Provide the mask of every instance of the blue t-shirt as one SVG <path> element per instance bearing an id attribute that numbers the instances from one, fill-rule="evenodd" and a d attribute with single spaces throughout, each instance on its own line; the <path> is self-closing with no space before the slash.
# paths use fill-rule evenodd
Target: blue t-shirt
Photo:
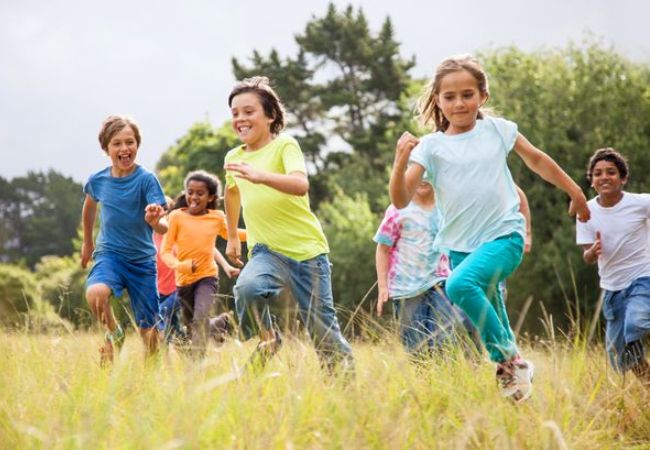
<path id="1" fill-rule="evenodd" d="M 105 252 L 116 253 L 131 261 L 155 258 L 156 251 L 152 238 L 152 227 L 144 220 L 145 208 L 148 204 L 156 204 L 165 205 L 165 199 L 163 191 L 157 177 L 151 172 L 138 165 L 134 172 L 125 177 L 112 177 L 110 167 L 91 175 L 84 188 L 84 192 L 89 195 L 100 204 L 100 230 L 96 240 L 94 258 Z"/>
<path id="2" fill-rule="evenodd" d="M 518 133 L 516 124 L 505 119 L 488 117 L 477 121 L 475 127 L 470 131 L 455 135 L 447 135 L 440 131 L 424 136 L 411 154 L 411 161 L 424 167 L 436 192 L 437 202 L 443 215 L 440 231 L 436 237 L 435 246 L 444 250 L 471 252 L 484 243 L 515 232 L 520 233 L 525 240 L 525 220 L 519 209 L 519 199 L 513 179 L 507 164 L 507 156 L 514 146 Z"/>

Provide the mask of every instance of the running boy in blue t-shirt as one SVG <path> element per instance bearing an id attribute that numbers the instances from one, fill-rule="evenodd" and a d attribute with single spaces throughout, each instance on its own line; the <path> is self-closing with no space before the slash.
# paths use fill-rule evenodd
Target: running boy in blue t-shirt
<path id="1" fill-rule="evenodd" d="M 99 134 L 100 145 L 111 160 L 112 165 L 92 175 L 84 187 L 86 195 L 82 211 L 83 243 L 81 251 L 81 266 L 85 268 L 92 257 L 95 261 L 87 279 L 86 299 L 94 316 L 103 323 L 107 330 L 104 343 L 100 350 L 102 364 L 113 361 L 114 347 L 120 348 L 124 340 L 124 334 L 114 317 L 109 301 L 111 293 L 120 298 L 125 287 L 128 292 L 135 319 L 148 354 L 156 353 L 158 346 L 158 334 L 155 326 L 158 315 L 158 294 L 156 280 L 156 251 L 152 238 L 152 230 L 162 234 L 168 230 L 164 214 L 165 196 L 158 180 L 154 174 L 134 163 L 141 141 L 139 128 L 132 119 L 121 116 L 109 116 L 102 124 Z M 101 204 L 100 219 L 100 229 L 95 244 L 93 240 L 93 230 L 98 204 Z"/>

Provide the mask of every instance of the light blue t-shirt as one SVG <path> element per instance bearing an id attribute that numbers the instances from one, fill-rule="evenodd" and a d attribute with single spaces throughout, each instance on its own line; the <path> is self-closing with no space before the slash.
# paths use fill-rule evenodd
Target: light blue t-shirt
<path id="1" fill-rule="evenodd" d="M 389 297 L 394 299 L 415 297 L 449 276 L 449 261 L 447 255 L 437 250 L 433 244 L 439 228 L 440 216 L 438 208 L 426 210 L 412 202 L 406 207 L 399 210 L 392 205 L 387 209 L 383 220 L 374 238 L 375 242 L 390 247 L 388 274 L 388 289 Z"/>
<path id="2" fill-rule="evenodd" d="M 520 233 L 525 240 L 525 219 L 519 211 L 520 203 L 516 188 L 507 164 L 507 156 L 514 146 L 518 133 L 516 124 L 505 119 L 488 117 L 477 121 L 473 130 L 457 135 L 448 135 L 438 132 L 424 136 L 411 154 L 411 161 L 424 167 L 435 190 L 438 205 L 443 213 L 441 229 L 436 238 L 435 244 L 438 248 L 463 252 L 471 252 L 483 244 L 514 232 Z"/>
<path id="3" fill-rule="evenodd" d="M 152 238 L 152 227 L 144 220 L 145 208 L 148 204 L 156 204 L 165 205 L 166 201 L 160 183 L 154 174 L 138 165 L 134 172 L 125 177 L 112 177 L 110 167 L 91 175 L 84 188 L 84 192 L 92 197 L 101 207 L 99 213 L 100 228 L 95 245 L 94 258 L 106 252 L 115 253 L 131 261 L 155 258 L 156 251 Z"/>

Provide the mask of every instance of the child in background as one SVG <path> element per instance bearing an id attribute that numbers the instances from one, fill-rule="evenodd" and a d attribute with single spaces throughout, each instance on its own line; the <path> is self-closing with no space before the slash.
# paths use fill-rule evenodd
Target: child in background
<path id="1" fill-rule="evenodd" d="M 159 309 L 160 315 L 159 328 L 163 333 L 163 341 L 169 345 L 173 337 L 183 343 L 186 337 L 179 320 L 178 315 L 180 308 L 180 303 L 178 299 L 175 278 L 175 271 L 167 266 L 163 261 L 160 255 L 164 235 L 154 232 L 153 234 L 154 242 L 157 252 L 156 256 L 158 289 L 160 297 L 159 302 Z M 167 212 L 170 213 L 174 206 L 174 200 L 166 196 L 167 208 Z"/>
<path id="2" fill-rule="evenodd" d="M 265 77 L 255 77 L 238 83 L 230 93 L 228 103 L 231 109 L 233 129 L 244 144 L 231 150 L 225 158 L 227 187 L 225 195 L 226 216 L 228 221 L 228 244 L 226 254 L 232 261 L 241 266 L 241 244 L 236 232 L 242 206 L 249 237 L 250 259 L 243 269 L 234 289 L 239 324 L 244 340 L 259 333 L 261 341 L 252 357 L 250 367 L 261 367 L 280 348 L 281 338 L 270 314 L 269 305 L 277 299 L 283 291 L 289 291 L 297 301 L 301 317 L 308 330 L 322 364 L 327 370 L 333 370 L 341 361 L 344 369 L 351 369 L 353 361 L 351 347 L 342 335 L 333 305 L 330 264 L 327 255 L 329 248 L 319 221 L 310 209 L 308 195 L 309 184 L 303 154 L 296 140 L 280 133 L 284 125 L 284 107 Z"/>
<path id="3" fill-rule="evenodd" d="M 169 267 L 175 270 L 183 320 L 191 340 L 191 354 L 196 357 L 202 357 L 205 353 L 209 331 L 209 314 L 218 293 L 218 270 L 215 258 L 229 277 L 237 275 L 239 270 L 229 265 L 215 247 L 217 236 L 227 237 L 226 223 L 223 211 L 217 211 L 217 200 L 221 190 L 219 180 L 213 175 L 203 171 L 195 171 L 188 174 L 184 181 L 185 195 L 177 200 L 176 209 L 169 214 L 169 230 L 163 241 L 161 258 Z M 240 232 L 240 239 L 245 239 L 245 232 Z"/>
<path id="4" fill-rule="evenodd" d="M 646 359 L 643 340 L 650 332 L 650 250 L 648 246 L 648 220 L 650 216 L 650 194 L 629 193 L 623 190 L 629 178 L 629 171 L 626 159 L 613 148 L 605 148 L 595 151 L 588 164 L 587 178 L 598 195 L 588 202 L 592 219 L 585 223 L 576 222 L 577 243 L 584 247 L 583 259 L 588 264 L 598 264 L 600 285 L 603 290 L 603 315 L 606 321 L 606 348 L 612 365 L 619 373 L 631 370 L 646 387 L 650 389 L 650 365 Z"/>
<path id="5" fill-rule="evenodd" d="M 435 240 L 435 247 L 448 250 L 453 271 L 446 284 L 448 297 L 465 312 L 480 331 L 482 340 L 491 358 L 497 365 L 497 380 L 503 395 L 517 402 L 527 399 L 532 391 L 533 365 L 520 356 L 497 283 L 506 279 L 520 264 L 524 248 L 525 222 L 520 212 L 519 199 L 507 162 L 508 153 L 514 149 L 530 169 L 569 194 L 571 201 L 569 212 L 583 221 L 589 220 L 589 211 L 583 191 L 549 156 L 535 147 L 518 132 L 516 124 L 507 120 L 485 116 L 480 109 L 489 98 L 487 76 L 478 62 L 469 56 L 447 58 L 439 66 L 420 103 L 420 118 L 424 125 L 432 125 L 436 131 L 419 140 L 406 132 L 398 140 L 390 184 L 391 201 L 398 209 L 407 206 L 425 171 L 433 185 L 444 217 Z"/>
<path id="6" fill-rule="evenodd" d="M 134 162 L 141 143 L 140 131 L 134 120 L 123 116 L 109 116 L 102 124 L 99 134 L 100 146 L 111 160 L 112 165 L 90 176 L 84 188 L 86 195 L 82 211 L 83 233 L 83 243 L 81 251 L 81 266 L 85 268 L 92 257 L 95 262 L 87 278 L 86 298 L 93 314 L 106 328 L 105 341 L 100 350 L 102 363 L 113 362 L 115 346 L 120 348 L 124 340 L 124 333 L 115 320 L 109 301 L 111 294 L 119 298 L 126 287 L 136 323 L 149 355 L 156 352 L 158 347 L 158 336 L 156 325 L 158 318 L 158 297 L 156 275 L 156 251 L 152 238 L 152 230 L 164 235 L 168 226 L 164 217 L 165 198 L 159 182 L 155 175 Z M 100 230 L 95 244 L 93 240 L 93 230 L 98 204 L 101 204 L 100 221 Z"/>
<path id="7" fill-rule="evenodd" d="M 446 346 L 466 343 L 464 337 L 476 335 L 476 331 L 464 313 L 450 302 L 444 292 L 445 281 L 449 274 L 448 256 L 433 247 L 434 239 L 439 229 L 440 212 L 436 205 L 434 190 L 428 181 L 423 180 L 419 184 L 409 205 L 402 209 L 389 206 L 374 238 L 377 243 L 376 264 L 379 295 L 376 314 L 381 315 L 384 303 L 392 299 L 399 324 L 399 334 L 404 347 L 414 359 L 419 360 L 432 355 Z M 475 343 L 480 350 L 480 342 Z"/>

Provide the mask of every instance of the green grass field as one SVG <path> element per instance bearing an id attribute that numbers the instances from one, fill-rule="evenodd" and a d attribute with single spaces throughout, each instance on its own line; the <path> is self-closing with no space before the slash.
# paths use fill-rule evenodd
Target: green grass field
<path id="1" fill-rule="evenodd" d="M 602 347 L 585 350 L 583 345 L 553 341 L 524 345 L 524 354 L 537 363 L 534 398 L 522 405 L 514 405 L 499 397 L 491 363 L 474 364 L 461 357 L 441 359 L 421 369 L 409 363 L 399 344 L 389 338 L 378 344 L 353 343 L 357 364 L 356 376 L 351 383 L 322 374 L 311 345 L 296 339 L 288 339 L 279 356 L 260 374 L 233 378 L 233 369 L 242 365 L 255 344 L 230 341 L 220 348 L 212 347 L 203 363 L 187 361 L 172 351 L 157 360 L 144 361 L 139 341 L 132 333 L 111 370 L 101 369 L 98 363 L 99 332 L 55 336 L 0 332 L 0 448 L 146 448 L 167 449 L 182 448 L 303 449 L 340 448 L 433 449 L 581 449 L 650 448 L 650 394 L 630 377 L 623 379 L 608 369 Z"/>

